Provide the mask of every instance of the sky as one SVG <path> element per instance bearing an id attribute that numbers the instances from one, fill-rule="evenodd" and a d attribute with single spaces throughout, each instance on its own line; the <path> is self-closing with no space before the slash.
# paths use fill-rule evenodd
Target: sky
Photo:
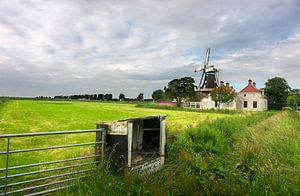
<path id="1" fill-rule="evenodd" d="M 111 93 L 117 98 L 121 92 L 128 97 L 135 97 L 140 93 L 144 93 L 146 98 L 150 98 L 153 91 L 157 89 L 162 89 L 170 80 L 187 76 L 193 77 L 198 85 L 200 78 L 200 73 L 194 73 L 195 68 L 202 67 L 204 59 L 206 48 L 211 47 L 210 63 L 220 69 L 220 79 L 231 84 L 237 91 L 244 87 L 249 79 L 255 81 L 258 87 L 264 87 L 264 83 L 269 79 L 276 76 L 284 77 L 292 88 L 300 88 L 300 0 L 262 0 L 258 1 L 248 0 L 214 0 L 210 1 L 194 0 L 158 0 L 122 1 L 112 0 L 108 1 L 94 0 L 53 0 L 49 1 L 41 0 L 0 0 L 0 96 L 47 96 L 81 94 Z"/>

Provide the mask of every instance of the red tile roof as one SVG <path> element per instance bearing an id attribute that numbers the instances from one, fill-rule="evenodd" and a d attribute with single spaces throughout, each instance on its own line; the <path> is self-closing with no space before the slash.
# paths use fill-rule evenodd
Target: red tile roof
<path id="1" fill-rule="evenodd" d="M 253 85 L 252 81 L 249 81 L 247 86 L 243 89 L 239 92 L 241 92 L 245 93 L 250 92 L 259 92 L 259 90 Z"/>

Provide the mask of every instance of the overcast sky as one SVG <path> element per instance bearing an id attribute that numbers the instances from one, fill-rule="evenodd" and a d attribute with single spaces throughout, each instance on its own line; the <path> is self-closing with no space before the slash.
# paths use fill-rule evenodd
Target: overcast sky
<path id="1" fill-rule="evenodd" d="M 194 73 L 195 67 L 203 65 L 204 54 L 207 47 L 211 47 L 211 63 L 221 70 L 220 79 L 230 83 L 238 90 L 245 86 L 249 78 L 257 82 L 258 87 L 263 87 L 267 79 L 277 76 L 285 77 L 292 88 L 300 88 L 300 0 L 294 0 L 226 0 L 205 1 L 195 0 L 180 0 L 176 1 L 166 0 L 140 1 L 62 0 L 40 1 L 36 0 L 28 1 L 0 0 L 0 95 L 19 96 L 44 96 L 80 94 L 87 93 L 113 93 L 116 98 L 121 93 L 125 93 L 126 97 L 136 97 L 141 91 L 149 98 L 154 90 L 162 88 L 172 79 L 188 76 L 194 77 L 198 85 L 200 78 L 199 73 Z"/>

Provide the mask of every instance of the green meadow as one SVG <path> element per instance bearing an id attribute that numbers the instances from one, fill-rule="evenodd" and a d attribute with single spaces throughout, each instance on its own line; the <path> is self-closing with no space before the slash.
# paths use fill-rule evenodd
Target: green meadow
<path id="1" fill-rule="evenodd" d="M 56 194 L 61 195 L 202 195 L 214 194 L 263 195 L 300 195 L 300 117 L 298 113 L 288 111 L 280 112 L 256 112 L 248 113 L 238 112 L 192 111 L 180 109 L 169 109 L 150 107 L 138 107 L 134 104 L 101 102 L 16 100 L 6 101 L 0 101 L 0 134 L 37 132 L 71 130 L 94 129 L 97 123 L 114 120 L 152 115 L 165 114 L 169 115 L 167 119 L 167 134 L 176 138 L 167 142 L 167 156 L 164 168 L 158 172 L 145 176 L 139 176 L 126 170 L 117 173 L 111 169 L 109 160 L 105 161 L 99 168 L 95 175 L 80 181 L 76 187 Z M 94 153 L 93 146 L 46 151 L 11 155 L 10 160 L 10 166 L 41 162 L 78 156 L 86 156 Z M 95 133 L 60 136 L 53 136 L 12 140 L 12 149 L 21 149 L 95 141 Z M 0 140 L 0 151 L 6 151 L 6 140 Z M 0 159 L 1 168 L 5 166 L 4 155 Z M 25 172 L 34 169 L 44 169 L 42 167 L 21 170 Z"/>

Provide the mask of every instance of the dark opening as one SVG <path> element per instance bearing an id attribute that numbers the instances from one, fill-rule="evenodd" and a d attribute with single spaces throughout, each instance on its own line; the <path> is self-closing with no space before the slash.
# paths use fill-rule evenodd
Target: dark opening
<path id="1" fill-rule="evenodd" d="M 143 149 L 145 150 L 153 148 L 159 148 L 160 127 L 160 120 L 158 119 L 146 119 L 148 120 L 144 120 L 143 133 Z"/>
<path id="2" fill-rule="evenodd" d="M 134 126 L 133 133 L 133 143 L 132 160 L 132 164 L 135 165 L 139 164 L 152 159 L 159 157 L 160 137 L 160 121 L 159 117 L 154 119 L 147 119 L 134 123 L 137 126 Z"/>
<path id="3" fill-rule="evenodd" d="M 257 108 L 257 101 L 253 101 L 253 108 Z"/>
<path id="4" fill-rule="evenodd" d="M 247 108 L 248 104 L 248 102 L 246 101 L 244 101 L 244 106 L 243 104 L 244 108 Z"/>

